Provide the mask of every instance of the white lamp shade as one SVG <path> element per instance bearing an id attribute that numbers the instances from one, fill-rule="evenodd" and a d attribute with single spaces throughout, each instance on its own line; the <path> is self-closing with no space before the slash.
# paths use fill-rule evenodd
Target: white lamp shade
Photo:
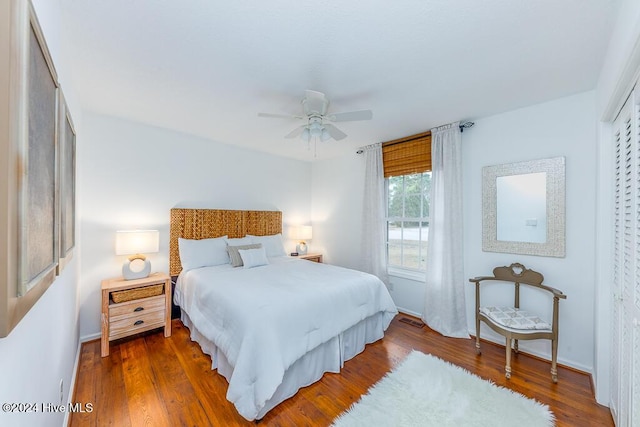
<path id="1" fill-rule="evenodd" d="M 132 230 L 128 231 L 116 231 L 116 255 L 144 254 L 145 253 L 155 253 L 159 251 L 159 232 L 156 230 Z"/>
<path id="2" fill-rule="evenodd" d="M 310 240 L 312 237 L 312 226 L 298 226 L 294 228 L 293 233 L 293 238 L 302 241 L 306 240 Z"/>

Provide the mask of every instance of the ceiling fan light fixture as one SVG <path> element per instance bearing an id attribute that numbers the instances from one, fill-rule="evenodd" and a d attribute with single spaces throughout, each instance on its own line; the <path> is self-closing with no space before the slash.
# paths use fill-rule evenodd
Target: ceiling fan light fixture
<path id="1" fill-rule="evenodd" d="M 331 136 L 328 131 L 324 128 L 322 130 L 321 137 L 321 141 L 323 141 L 324 142 L 329 140 L 330 138 L 331 140 Z"/>
<path id="2" fill-rule="evenodd" d="M 309 124 L 307 127 L 308 131 L 309 129 L 310 138 L 314 138 L 317 139 L 322 137 L 322 133 L 324 129 L 321 119 L 317 118 L 312 118 L 309 120 Z"/>
<path id="3" fill-rule="evenodd" d="M 305 127 L 301 135 L 301 139 L 302 139 L 307 142 L 309 142 L 311 138 L 311 133 L 309 127 Z"/>
<path id="4" fill-rule="evenodd" d="M 312 124 L 310 128 L 310 133 L 312 137 L 321 137 L 323 129 L 322 125 Z"/>

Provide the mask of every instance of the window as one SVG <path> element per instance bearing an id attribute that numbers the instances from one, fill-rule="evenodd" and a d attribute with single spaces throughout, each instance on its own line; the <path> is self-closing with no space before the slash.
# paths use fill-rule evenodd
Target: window
<path id="1" fill-rule="evenodd" d="M 427 245 L 429 221 L 429 211 L 431 176 L 431 171 L 413 174 L 390 177 L 386 179 L 387 187 L 387 262 L 390 272 L 401 270 L 406 270 L 414 272 L 424 272 L 426 268 Z"/>
<path id="2" fill-rule="evenodd" d="M 431 179 L 431 132 L 426 132 L 388 142 L 383 144 L 383 164 L 387 195 L 387 205 L 386 214 L 387 234 L 386 249 L 388 270 L 390 274 L 403 275 L 413 278 L 418 278 L 416 274 L 424 273 L 426 269 L 427 243 L 429 220 L 429 210 Z"/>

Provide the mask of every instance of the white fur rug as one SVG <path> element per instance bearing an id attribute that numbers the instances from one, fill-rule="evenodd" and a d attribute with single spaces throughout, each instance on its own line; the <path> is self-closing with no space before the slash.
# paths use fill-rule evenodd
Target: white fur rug
<path id="1" fill-rule="evenodd" d="M 443 426 L 532 427 L 546 427 L 555 425 L 554 416 L 547 406 L 503 387 L 498 386 L 467 371 L 433 356 L 413 351 L 397 367 L 378 382 L 347 411 L 335 420 L 333 426 L 338 427 L 377 426 Z"/>

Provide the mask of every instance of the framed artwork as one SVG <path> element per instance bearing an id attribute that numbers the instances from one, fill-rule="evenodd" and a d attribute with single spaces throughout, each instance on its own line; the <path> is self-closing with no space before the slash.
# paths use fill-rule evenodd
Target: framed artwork
<path id="1" fill-rule="evenodd" d="M 19 190 L 19 241 L 21 252 L 20 257 L 19 296 L 23 295 L 42 281 L 54 281 L 58 259 L 58 234 L 57 189 L 58 181 L 57 118 L 58 100 L 57 81 L 41 34 L 31 22 L 29 35 L 27 88 L 28 98 L 27 108 L 28 136 L 23 142 L 20 150 L 23 164 L 21 168 L 23 173 Z"/>
<path id="2" fill-rule="evenodd" d="M 59 130 L 59 86 L 56 72 L 33 7 L 27 0 L 9 0 L 9 7 L 0 9 L 0 19 L 11 24 L 0 27 L 0 82 L 6 82 L 10 90 L 0 92 L 0 120 L 4 125 L 0 127 L 0 197 L 0 240 L 3 244 L 0 251 L 0 337 L 7 336 L 55 280 L 59 258 L 60 209 Z"/>
<path id="3" fill-rule="evenodd" d="M 59 193 L 60 199 L 60 215 L 59 254 L 58 275 L 62 271 L 73 255 L 73 250 L 75 246 L 75 181 L 76 159 L 75 155 L 76 137 L 76 133 L 70 113 L 61 90 L 60 89 L 59 118 L 59 141 L 60 189 Z"/>

